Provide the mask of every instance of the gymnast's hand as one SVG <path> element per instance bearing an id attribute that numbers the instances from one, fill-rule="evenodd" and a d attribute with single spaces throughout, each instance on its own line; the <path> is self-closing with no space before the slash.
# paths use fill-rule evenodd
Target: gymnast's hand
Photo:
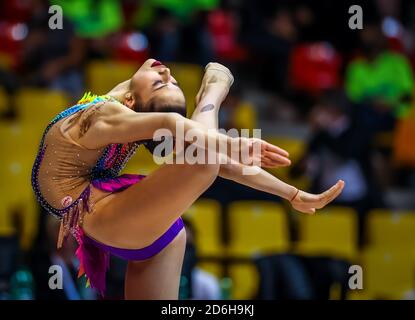
<path id="1" fill-rule="evenodd" d="M 258 166 L 259 163 L 261 167 L 269 168 L 282 167 L 288 166 L 292 163 L 289 158 L 289 153 L 285 150 L 281 148 L 271 144 L 261 139 L 255 138 L 249 138 L 241 137 L 237 138 L 240 142 L 242 154 L 241 152 L 241 157 L 247 156 L 249 163 L 243 163 L 245 164 Z"/>
<path id="2" fill-rule="evenodd" d="M 222 96 L 222 99 L 224 99 L 228 93 L 230 88 L 234 82 L 234 78 L 230 70 L 224 66 L 218 63 L 211 62 L 207 65 L 205 69 L 205 73 L 203 77 L 201 86 L 196 96 L 196 104 L 197 106 L 202 98 L 203 98 L 207 91 L 207 88 L 215 87 L 218 91 L 219 90 Z"/>
<path id="3" fill-rule="evenodd" d="M 312 194 L 299 190 L 297 190 L 292 200 L 290 201 L 293 208 L 303 213 L 310 214 L 314 214 L 317 209 L 321 209 L 336 198 L 342 191 L 345 184 L 343 180 L 339 180 L 336 184 L 326 191 L 320 194 Z"/>

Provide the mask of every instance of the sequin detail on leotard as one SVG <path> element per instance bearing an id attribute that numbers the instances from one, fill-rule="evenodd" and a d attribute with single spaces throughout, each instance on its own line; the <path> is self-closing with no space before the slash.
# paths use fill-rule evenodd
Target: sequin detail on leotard
<path id="1" fill-rule="evenodd" d="M 84 214 L 91 211 L 91 205 L 90 200 L 91 190 L 90 183 L 102 179 L 114 178 L 118 176 L 139 145 L 139 142 L 123 144 L 109 144 L 103 151 L 96 162 L 90 169 L 86 170 L 83 179 L 89 181 L 88 185 L 80 193 L 76 198 L 71 195 L 65 194 L 59 198 L 59 204 L 63 208 L 58 208 L 47 201 L 41 191 L 41 187 L 39 181 L 39 173 L 41 165 L 49 146 L 45 142 L 48 134 L 54 125 L 63 119 L 82 111 L 92 106 L 98 106 L 100 103 L 114 99 L 109 96 L 98 96 L 87 93 L 82 98 L 77 104 L 65 110 L 56 116 L 49 124 L 46 128 L 41 140 L 38 153 L 33 166 L 31 182 L 35 194 L 38 201 L 45 210 L 56 217 L 62 220 L 58 240 L 58 247 L 61 247 L 67 236 L 71 233 L 79 240 L 80 234 L 79 226 L 82 222 Z M 70 204 L 65 206 L 68 202 L 61 202 L 64 197 L 72 198 Z M 63 159 L 70 164 L 72 160 L 75 164 L 75 159 Z M 74 176 L 64 177 L 68 179 L 76 178 L 76 172 L 75 171 Z M 60 177 L 52 177 L 51 179 L 58 180 Z"/>

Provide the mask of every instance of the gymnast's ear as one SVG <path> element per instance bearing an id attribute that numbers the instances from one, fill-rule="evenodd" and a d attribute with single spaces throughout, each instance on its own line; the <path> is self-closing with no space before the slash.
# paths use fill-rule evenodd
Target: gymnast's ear
<path id="1" fill-rule="evenodd" d="M 124 96 L 124 104 L 129 108 L 133 110 L 135 110 L 136 102 L 136 100 L 132 92 L 131 91 L 127 91 Z"/>

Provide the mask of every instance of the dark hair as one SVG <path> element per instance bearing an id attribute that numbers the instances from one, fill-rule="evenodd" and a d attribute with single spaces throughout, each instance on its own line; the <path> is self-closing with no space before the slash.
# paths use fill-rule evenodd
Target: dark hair
<path id="1" fill-rule="evenodd" d="M 151 99 L 142 110 L 144 112 L 175 112 L 180 114 L 185 117 L 186 117 L 186 105 L 172 104 L 165 104 L 157 102 L 156 99 Z"/>
<path id="2" fill-rule="evenodd" d="M 177 112 L 186 117 L 186 104 L 182 105 L 177 103 L 172 103 L 163 99 L 159 99 L 156 97 L 154 97 L 145 104 L 143 104 L 140 98 L 137 94 L 133 94 L 136 101 L 134 108 L 134 111 L 139 112 Z M 131 88 L 131 82 L 130 85 L 130 90 L 134 92 Z"/>
<path id="3" fill-rule="evenodd" d="M 156 99 L 152 99 L 144 106 L 140 105 L 142 104 L 137 104 L 137 111 L 148 112 L 173 112 L 178 113 L 186 118 L 186 105 L 171 104 L 160 102 Z M 147 140 L 143 140 L 142 143 L 146 148 L 146 149 L 152 153 L 154 153 L 154 151 L 157 146 L 165 141 L 165 138 L 160 141 L 155 141 L 152 139 Z M 172 139 L 174 149 L 175 140 Z M 161 154 L 161 156 L 166 156 L 166 154 Z"/>

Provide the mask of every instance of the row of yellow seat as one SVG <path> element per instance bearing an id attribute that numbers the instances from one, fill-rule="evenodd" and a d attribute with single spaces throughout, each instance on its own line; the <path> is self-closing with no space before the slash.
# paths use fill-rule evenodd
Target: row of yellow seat
<path id="1" fill-rule="evenodd" d="M 371 298 L 402 298 L 404 294 L 415 282 L 415 256 L 413 246 L 415 242 L 415 212 L 393 212 L 385 210 L 373 210 L 368 217 L 368 226 L 369 246 L 360 253 L 356 245 L 357 233 L 357 214 L 350 208 L 333 206 L 322 210 L 316 216 L 296 215 L 299 232 L 299 240 L 295 243 L 290 242 L 288 228 L 289 223 L 287 214 L 282 206 L 275 203 L 259 201 L 238 201 L 231 204 L 228 210 L 229 242 L 224 244 L 220 235 L 223 219 L 220 205 L 216 201 L 203 199 L 194 204 L 185 215 L 196 229 L 196 243 L 200 256 L 212 256 L 233 258 L 238 257 L 248 258 L 260 254 L 293 253 L 308 256 L 327 256 L 345 259 L 363 266 L 364 280 L 364 290 L 354 292 L 349 296 L 354 299 Z M 230 264 L 229 275 L 233 281 L 233 299 L 250 299 L 255 294 L 258 284 L 258 274 L 253 264 L 236 262 Z M 221 263 L 204 262 L 200 265 L 220 277 L 224 276 Z"/>
<path id="2" fill-rule="evenodd" d="M 322 254 L 341 257 L 364 263 L 368 271 L 367 278 L 368 288 L 376 287 L 373 283 L 383 284 L 386 289 L 390 286 L 383 278 L 393 279 L 391 275 L 386 276 L 385 270 L 399 270 L 392 275 L 405 277 L 406 281 L 412 274 L 408 268 L 413 266 L 409 263 L 396 263 L 396 261 L 408 261 L 412 256 L 408 246 L 414 243 L 414 215 L 409 214 L 374 211 L 369 216 L 368 228 L 371 247 L 360 255 L 355 245 L 356 233 L 356 215 L 350 208 L 328 208 L 321 214 L 312 217 L 295 215 L 298 220 L 300 241 L 294 245 L 289 242 L 287 214 L 279 204 L 250 201 L 232 203 L 229 209 L 230 242 L 225 247 L 222 241 L 220 232 L 222 223 L 221 208 L 219 203 L 209 200 L 204 200 L 198 202 L 188 210 L 187 216 L 194 224 L 198 233 L 196 240 L 201 256 L 232 257 L 250 257 L 256 254 L 278 253 L 287 251 L 310 255 Z M 4 212 L 20 208 L 26 212 L 23 216 L 27 221 L 26 247 L 30 247 L 30 242 L 34 235 L 37 214 L 30 186 L 30 170 L 40 138 L 31 132 L 30 126 L 14 123 L 0 123 L 0 149 L 2 147 L 0 173 L 1 181 L 0 185 L 1 219 L 11 217 Z M 231 265 L 230 274 L 234 281 L 234 298 L 246 298 L 252 295 L 257 285 L 258 275 L 251 264 Z M 151 155 L 144 149 L 140 149 L 127 167 L 126 171 L 148 174 L 157 167 Z M 219 275 L 223 274 L 220 264 L 204 263 L 204 267 Z M 376 296 L 376 290 L 372 293 L 369 289 L 363 294 L 355 294 L 354 298 Z M 7 233 L 7 223 L 1 223 L 0 232 Z M 370 268 L 374 265 L 385 266 L 385 268 Z"/>
<path id="3" fill-rule="evenodd" d="M 223 218 L 220 204 L 213 200 L 204 199 L 197 202 L 190 208 L 185 216 L 191 221 L 197 231 L 197 245 L 202 255 L 211 256 L 221 256 L 250 257 L 260 254 L 283 252 L 291 250 L 293 246 L 290 240 L 289 231 L 289 220 L 285 209 L 281 204 L 265 201 L 237 201 L 230 204 L 228 210 L 229 242 L 225 248 L 221 236 Z M 294 251 L 304 254 L 326 254 L 354 260 L 357 254 L 356 240 L 357 236 L 357 227 L 356 214 L 353 209 L 344 207 L 329 207 L 324 209 L 317 216 L 295 215 L 298 219 L 299 233 L 301 237 L 299 242 L 295 244 Z"/>

